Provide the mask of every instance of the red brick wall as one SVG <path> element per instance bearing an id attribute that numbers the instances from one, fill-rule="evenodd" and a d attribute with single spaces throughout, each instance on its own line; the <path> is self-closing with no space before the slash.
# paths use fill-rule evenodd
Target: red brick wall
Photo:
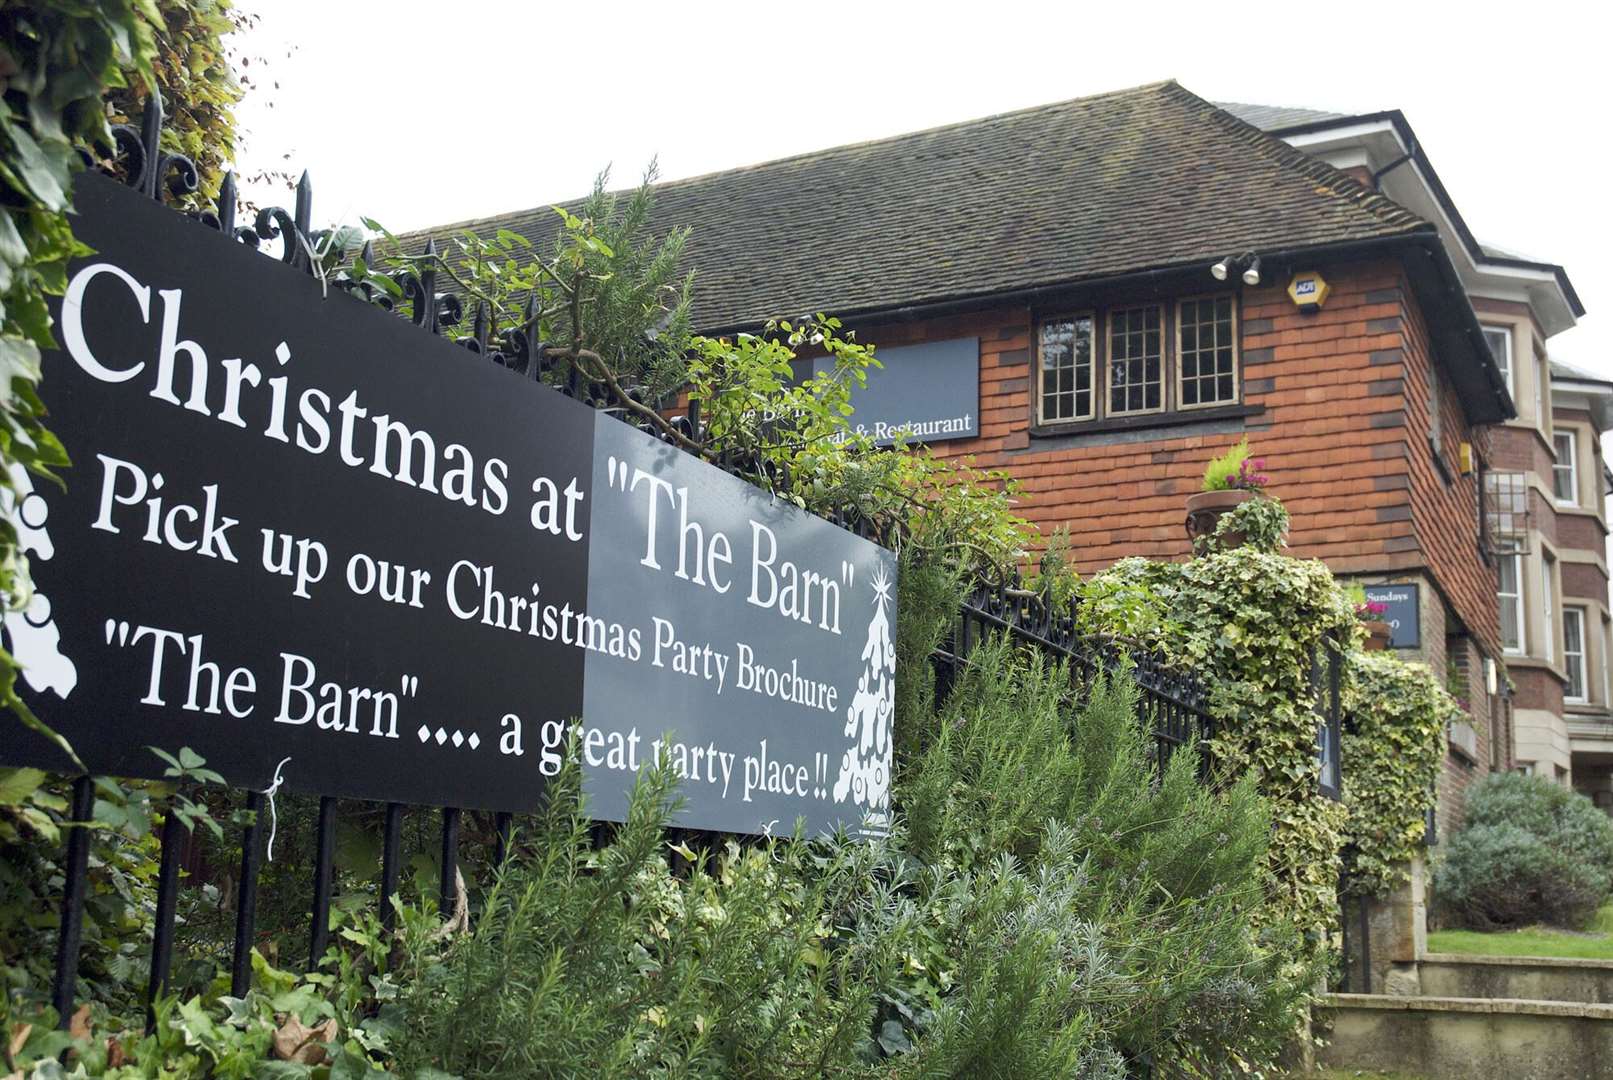
<path id="1" fill-rule="evenodd" d="M 1292 512 L 1291 550 L 1296 556 L 1323 558 L 1339 573 L 1428 567 L 1457 615 L 1491 655 L 1500 655 L 1492 573 L 1477 553 L 1477 490 L 1472 477 L 1439 478 L 1428 443 L 1428 386 L 1435 373 L 1424 324 L 1398 262 L 1386 260 L 1321 267 L 1333 289 L 1323 311 L 1304 315 L 1287 299 L 1283 284 L 1243 290 L 1240 314 L 1244 402 L 1266 410 L 1244 422 L 1254 452 L 1266 460 L 1273 491 Z M 1183 526 L 1186 496 L 1197 490 L 1208 459 L 1238 441 L 1238 425 L 1195 424 L 1109 436 L 1031 437 L 1034 360 L 1031 310 L 1015 306 L 936 320 L 859 327 L 859 339 L 888 346 L 977 335 L 981 342 L 980 438 L 934 445 L 941 456 L 971 455 L 980 466 L 1005 469 L 1021 481 L 1028 496 L 1019 509 L 1046 533 L 1067 526 L 1079 570 L 1092 573 L 1126 556 L 1185 557 L 1190 550 Z M 1459 442 L 1472 439 L 1448 382 L 1441 388 L 1444 454 L 1454 472 Z"/>
<path id="2" fill-rule="evenodd" d="M 1608 577 L 1597 564 L 1561 562 L 1560 568 L 1562 591 L 1566 597 L 1589 599 L 1606 602 L 1608 598 Z"/>
<path id="3" fill-rule="evenodd" d="M 1466 422 L 1453 384 L 1435 361 L 1422 313 L 1408 296 L 1405 319 L 1407 404 L 1411 450 L 1410 466 L 1413 517 L 1423 555 L 1458 617 L 1491 656 L 1499 656 L 1499 613 L 1495 593 L 1495 573 L 1480 554 L 1478 535 L 1479 482 L 1477 472 L 1461 475 L 1459 444 L 1474 441 L 1475 435 Z M 1431 389 L 1436 386 L 1440 417 L 1436 446 L 1445 466 L 1442 471 L 1436 464 L 1429 404 Z"/>
<path id="4" fill-rule="evenodd" d="M 1563 712 L 1563 683 L 1548 669 L 1522 666 L 1514 664 L 1508 670 L 1515 687 L 1514 707 L 1520 709 L 1546 710 L 1560 716 Z"/>
<path id="5" fill-rule="evenodd" d="M 1553 509 L 1552 516 L 1555 520 L 1555 541 L 1561 548 L 1576 548 L 1601 553 L 1605 549 L 1606 534 L 1595 519 L 1587 515 L 1567 513 L 1557 514 Z"/>
<path id="6" fill-rule="evenodd" d="M 1492 470 L 1500 472 L 1534 472 L 1549 479 L 1554 458 L 1547 444 L 1534 428 L 1517 426 L 1498 426 L 1487 430 L 1486 438 L 1488 465 Z"/>

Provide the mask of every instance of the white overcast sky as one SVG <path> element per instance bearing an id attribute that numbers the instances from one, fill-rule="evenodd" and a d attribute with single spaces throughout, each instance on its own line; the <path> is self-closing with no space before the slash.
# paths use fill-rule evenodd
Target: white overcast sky
<path id="1" fill-rule="evenodd" d="M 1613 379 L 1613 274 L 1610 270 L 1606 109 L 1612 101 L 1607 18 L 1586 3 L 1341 5 L 1322 3 L 936 3 L 618 2 L 595 4 L 471 0 L 238 0 L 262 18 L 245 47 L 269 60 L 264 78 L 239 110 L 246 137 L 242 168 L 307 167 L 314 179 L 316 225 L 370 216 L 396 231 L 551 203 L 580 195 L 606 164 L 619 182 L 632 182 L 653 156 L 668 180 L 1168 78 L 1211 100 L 1307 106 L 1349 113 L 1402 108 L 1471 229 L 1483 240 L 1565 266 L 1590 314 L 1576 328 L 1551 340 L 1554 356 Z"/>

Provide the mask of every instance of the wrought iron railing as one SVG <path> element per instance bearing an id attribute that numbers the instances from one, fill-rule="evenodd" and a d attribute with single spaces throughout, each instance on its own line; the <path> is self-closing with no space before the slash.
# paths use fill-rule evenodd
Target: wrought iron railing
<path id="1" fill-rule="evenodd" d="M 1177 748 L 1213 737 L 1213 721 L 1207 707 L 1207 695 L 1199 679 L 1144 650 L 1128 648 L 1119 642 L 1079 633 L 1072 609 L 1054 604 L 1043 594 L 1027 589 L 1018 580 L 1002 584 L 981 584 L 965 600 L 948 635 L 932 655 L 942 693 L 951 687 L 980 644 L 991 634 L 1003 633 L 1022 646 L 1038 649 L 1051 660 L 1068 663 L 1072 682 L 1077 689 L 1086 689 L 1099 675 L 1123 673 L 1137 685 L 1137 720 L 1154 738 L 1156 759 L 1161 769 Z M 1200 776 L 1208 775 L 1208 756 L 1201 757 Z"/>

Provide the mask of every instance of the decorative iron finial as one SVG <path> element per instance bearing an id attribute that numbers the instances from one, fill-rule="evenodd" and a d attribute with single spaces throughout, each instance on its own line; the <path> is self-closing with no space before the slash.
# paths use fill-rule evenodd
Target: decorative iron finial
<path id="1" fill-rule="evenodd" d="M 116 125 L 113 129 L 115 155 L 124 166 L 124 182 L 129 186 L 158 201 L 165 201 L 168 194 L 177 197 L 196 192 L 199 182 L 199 173 L 193 161 L 183 154 L 166 153 L 161 150 L 161 135 L 164 117 L 164 108 L 160 91 L 153 87 L 146 101 L 138 130 L 129 125 Z"/>

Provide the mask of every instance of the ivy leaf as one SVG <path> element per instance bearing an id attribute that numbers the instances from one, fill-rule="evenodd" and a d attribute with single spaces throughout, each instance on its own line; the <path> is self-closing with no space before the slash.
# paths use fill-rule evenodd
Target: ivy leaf
<path id="1" fill-rule="evenodd" d="M 44 781 L 47 775 L 43 770 L 28 768 L 0 768 L 0 805 L 15 806 L 24 803 Z"/>
<path id="2" fill-rule="evenodd" d="M 901 1024 L 894 1020 L 887 1020 L 882 1024 L 877 1040 L 881 1048 L 887 1055 L 892 1056 L 910 1051 L 913 1047 Z"/>
<path id="3" fill-rule="evenodd" d="M 53 142 L 42 147 L 26 129 L 16 124 L 0 120 L 0 128 L 13 143 L 14 154 L 10 163 L 15 174 L 39 203 L 49 210 L 58 212 L 66 209 L 68 204 L 67 186 L 69 182 L 72 150 L 65 142 Z"/>

